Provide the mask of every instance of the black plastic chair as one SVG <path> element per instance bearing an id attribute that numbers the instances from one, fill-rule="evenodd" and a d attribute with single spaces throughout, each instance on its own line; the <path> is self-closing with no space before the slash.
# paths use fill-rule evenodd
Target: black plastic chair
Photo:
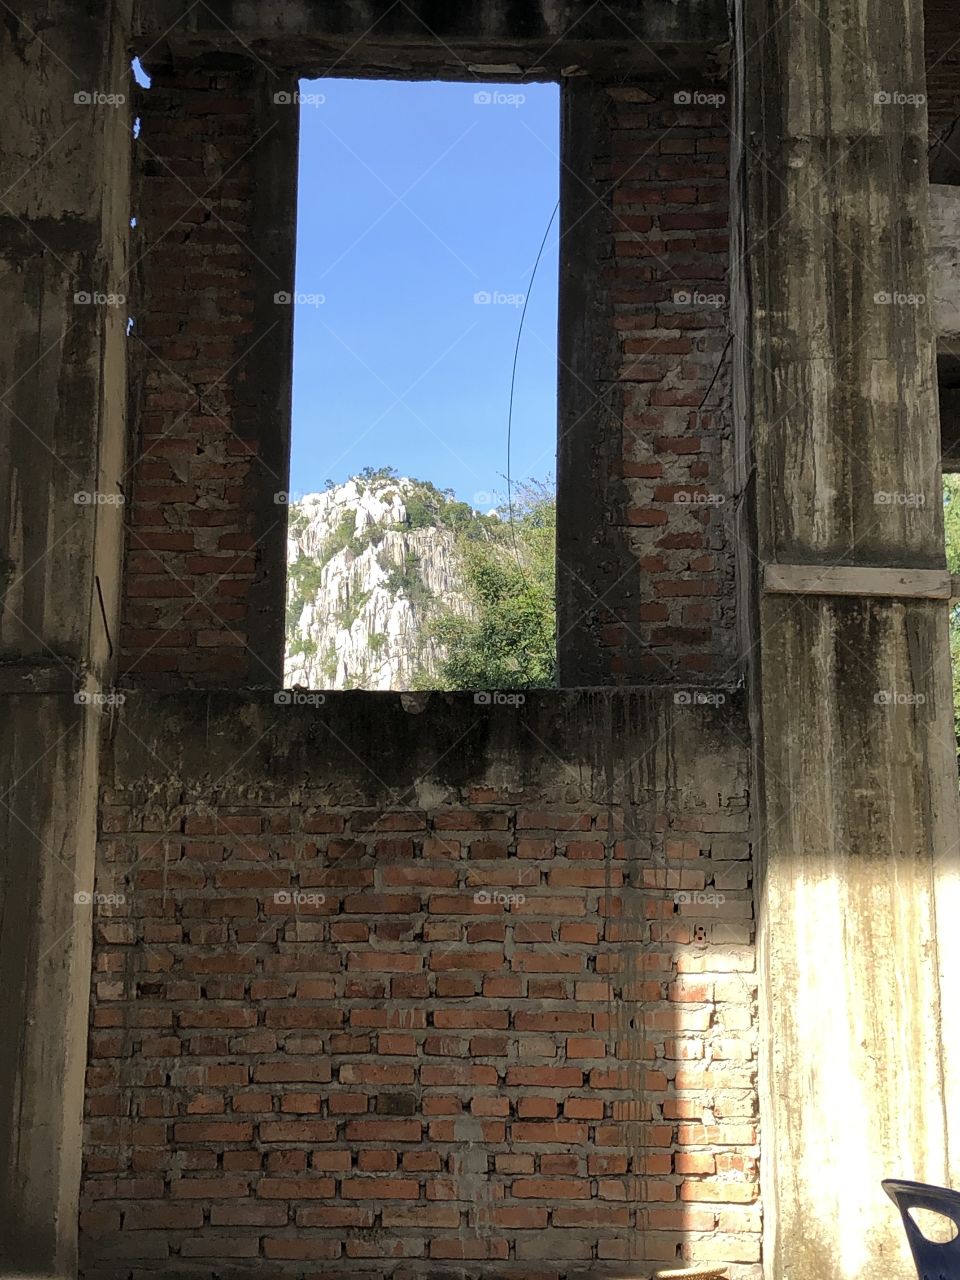
<path id="1" fill-rule="evenodd" d="M 881 1183 L 883 1189 L 899 1209 L 920 1280 L 960 1280 L 960 1193 L 949 1189 L 905 1180 L 887 1179 Z M 913 1208 L 926 1209 L 942 1215 L 951 1220 L 959 1233 L 951 1240 L 942 1244 L 925 1236 L 908 1211 Z"/>

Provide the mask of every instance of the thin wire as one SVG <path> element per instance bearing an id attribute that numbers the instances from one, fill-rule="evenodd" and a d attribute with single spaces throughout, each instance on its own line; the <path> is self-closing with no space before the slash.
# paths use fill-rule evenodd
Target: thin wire
<path id="1" fill-rule="evenodd" d="M 558 199 L 550 218 L 534 264 L 519 323 L 512 370 L 508 417 L 507 438 L 507 467 L 508 515 L 514 554 L 520 576 L 525 588 L 529 590 L 530 585 L 520 555 L 517 541 L 512 492 L 512 437 L 516 382 L 520 350 L 526 316 L 536 277 L 550 233 L 560 208 L 560 200 Z M 538 614 L 537 621 L 542 639 L 547 647 L 549 643 Z"/>
<path id="2" fill-rule="evenodd" d="M 699 415 L 702 411 L 716 383 L 722 369 L 727 354 L 732 344 L 735 335 L 732 332 L 728 337 L 711 380 L 696 412 Z"/>
<path id="3" fill-rule="evenodd" d="M 512 435 L 516 382 L 520 349 L 525 320 L 533 287 L 550 232 L 560 207 L 559 198 L 552 213 L 537 256 L 522 310 L 513 360 L 508 419 L 507 440 L 507 471 L 508 509 L 513 545 L 519 569 L 526 583 L 517 545 L 512 494 Z"/>

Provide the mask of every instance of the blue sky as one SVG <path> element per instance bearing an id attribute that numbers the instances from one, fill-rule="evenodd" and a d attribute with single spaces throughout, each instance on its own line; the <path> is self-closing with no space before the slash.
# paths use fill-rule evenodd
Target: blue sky
<path id="1" fill-rule="evenodd" d="M 301 94 L 322 97 L 323 102 L 302 101 L 295 328 L 293 443 L 290 489 L 294 495 L 322 489 L 327 478 L 340 482 L 364 467 L 390 465 L 484 507 L 490 493 L 504 494 L 510 378 L 521 312 L 518 295 L 527 295 L 534 262 L 559 194 L 559 89 L 551 85 L 326 80 L 301 82 Z M 512 449 L 514 479 L 554 475 L 556 431 L 557 226 L 555 222 L 531 293 L 519 360 Z"/>

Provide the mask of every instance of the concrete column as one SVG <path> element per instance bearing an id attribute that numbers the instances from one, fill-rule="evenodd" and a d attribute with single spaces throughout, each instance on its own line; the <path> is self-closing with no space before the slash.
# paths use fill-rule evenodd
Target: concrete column
<path id="1" fill-rule="evenodd" d="M 936 383 L 927 268 L 927 183 L 922 12 L 915 0 L 827 0 L 814 6 L 783 0 L 739 0 L 735 194 L 740 213 L 735 246 L 738 420 L 746 519 L 741 569 L 753 628 L 748 637 L 763 831 L 758 896 L 764 1062 L 762 1105 L 765 1274 L 797 1280 L 913 1275 L 898 1215 L 879 1187 L 886 1175 L 957 1184 L 960 1103 L 957 788 L 945 602 L 763 594 L 758 562 L 939 568 L 944 564 Z"/>
<path id="2" fill-rule="evenodd" d="M 114 0 L 95 22 L 84 9 L 63 3 L 28 3 L 0 27 L 5 140 L 0 177 L 0 402 L 0 529 L 3 589 L 0 619 L 0 1066 L 0 1276 L 75 1276 L 84 1071 L 89 999 L 99 742 L 117 628 L 126 414 L 125 331 L 128 311 L 125 251 L 129 218 L 130 94 L 127 0 Z"/>

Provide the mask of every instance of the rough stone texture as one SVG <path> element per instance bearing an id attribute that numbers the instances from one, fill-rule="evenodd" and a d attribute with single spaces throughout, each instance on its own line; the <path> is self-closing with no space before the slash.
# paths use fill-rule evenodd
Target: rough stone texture
<path id="1" fill-rule="evenodd" d="M 927 601 L 759 596 L 751 611 L 758 657 L 753 669 L 761 805 L 758 916 L 760 936 L 766 1265 L 771 1275 L 808 1280 L 861 1276 L 881 1258 L 887 1275 L 914 1275 L 901 1223 L 878 1187 L 890 1175 L 950 1185 L 960 1176 L 951 1122 L 960 1100 L 956 887 L 959 878 L 956 758 L 945 605 Z M 810 8 L 753 0 L 742 9 L 738 137 L 751 140 L 734 171 L 743 202 L 733 254 L 744 265 L 738 292 L 738 418 L 744 470 L 754 467 L 753 531 L 741 580 L 757 589 L 756 562 L 932 567 L 944 566 L 933 341 L 928 288 L 926 133 L 921 13 L 913 3 L 832 0 L 827 24 Z M 876 295 L 915 295 L 912 301 L 889 303 Z"/>
<path id="2" fill-rule="evenodd" d="M 122 668 L 145 680 L 203 684 L 282 684 L 286 508 L 274 499 L 288 488 L 290 379 L 293 305 L 274 298 L 292 293 L 298 108 L 273 99 L 288 84 L 249 60 L 238 70 L 195 68 L 176 76 L 161 64 L 143 98 L 135 208 L 139 220 L 134 248 L 141 280 L 134 307 L 133 353 L 136 362 L 138 467 L 133 475 L 122 642 Z"/>
<path id="3" fill-rule="evenodd" d="M 727 366 L 728 164 L 729 138 L 725 86 L 692 78 L 611 86 L 578 81 L 565 90 L 560 352 L 561 368 L 558 476 L 558 625 L 561 683 L 674 683 L 696 678 L 724 684 L 734 681 L 733 624 L 732 482 Z"/>
<path id="4" fill-rule="evenodd" d="M 740 703 L 685 705 L 670 694 L 530 694 L 525 706 L 477 705 L 470 695 L 328 694 L 321 706 L 276 706 L 269 695 L 131 695 L 119 716 L 103 799 L 98 891 L 126 899 L 97 916 L 84 1200 L 84 1276 L 302 1275 L 305 1266 L 328 1277 L 462 1275 L 568 1277 L 700 1260 L 731 1262 L 733 1275 L 753 1275 L 759 1255 L 751 869 L 744 716 Z"/>
<path id="5" fill-rule="evenodd" d="M 433 677 L 445 652 L 430 630 L 441 609 L 464 614 L 468 607 L 463 594 L 463 577 L 453 531 L 447 526 L 406 527 L 410 495 L 417 493 L 416 482 L 403 477 L 386 480 L 351 480 L 318 494 L 307 495 L 290 507 L 288 554 L 288 632 L 284 685 L 323 689 L 407 690 L 421 686 L 417 678 Z M 342 529 L 352 530 L 351 544 L 331 553 L 331 539 Z"/>

